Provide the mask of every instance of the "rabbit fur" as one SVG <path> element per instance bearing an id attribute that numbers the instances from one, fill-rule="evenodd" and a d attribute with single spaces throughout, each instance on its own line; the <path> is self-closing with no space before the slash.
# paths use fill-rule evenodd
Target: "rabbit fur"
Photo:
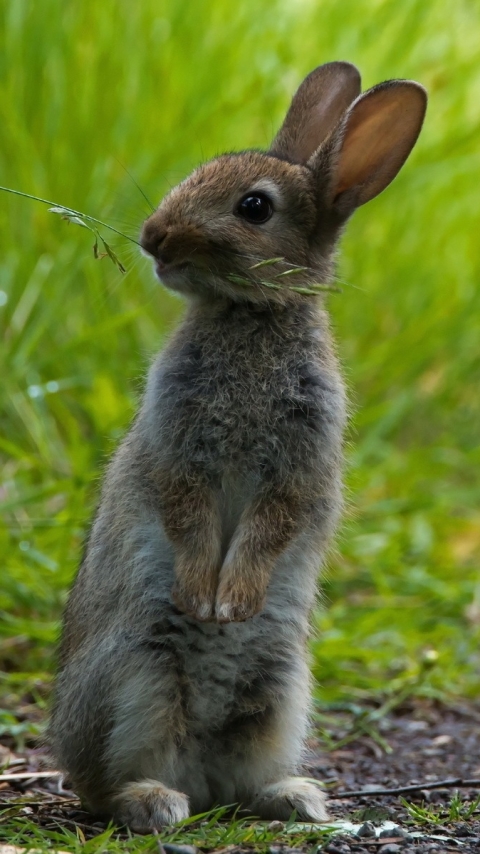
<path id="1" fill-rule="evenodd" d="M 427 101 L 422 86 L 408 81 L 388 81 L 360 95 L 360 77 L 354 66 L 337 61 L 316 68 L 302 83 L 270 150 L 223 155 L 203 165 L 170 192 L 143 226 L 141 241 L 164 285 L 187 296 L 186 316 L 152 366 L 140 411 L 108 468 L 85 554 L 66 608 L 49 742 L 57 765 L 67 773 L 88 809 L 144 832 L 220 805 L 239 803 L 256 816 L 286 820 L 295 809 L 300 820 L 326 820 L 325 797 L 317 781 L 298 776 L 308 726 L 310 685 L 306 646 L 318 572 L 341 512 L 342 437 L 346 415 L 345 393 L 322 299 L 284 287 L 275 290 L 261 283 L 293 268 L 302 267 L 288 282 L 299 286 L 332 281 L 335 246 L 342 228 L 354 209 L 379 193 L 395 176 L 418 138 Z M 268 216 L 263 222 L 252 220 L 252 207 Z M 265 267 L 255 265 L 274 257 L 280 260 Z"/>

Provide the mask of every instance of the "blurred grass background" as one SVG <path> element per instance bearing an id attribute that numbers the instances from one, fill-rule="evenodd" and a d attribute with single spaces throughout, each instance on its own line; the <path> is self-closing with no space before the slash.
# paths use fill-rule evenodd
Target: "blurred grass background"
<path id="1" fill-rule="evenodd" d="M 200 161 L 225 150 L 268 146 L 302 77 L 319 63 L 341 58 L 359 65 L 366 88 L 389 77 L 409 77 L 423 82 L 430 94 L 429 113 L 418 145 L 393 187 L 356 214 L 343 241 L 338 273 L 344 292 L 329 299 L 352 401 L 347 474 L 350 508 L 329 566 L 313 653 L 322 699 L 362 698 L 414 678 L 431 649 L 439 656 L 418 690 L 472 696 L 479 689 L 480 591 L 479 429 L 480 425 L 480 19 L 476 0 L 446 4 L 441 0 L 282 0 L 229 2 L 222 0 L 63 1 L 6 0 L 0 4 L 0 183 L 83 210 L 135 236 L 149 209 L 123 167 L 128 169 L 154 203 Z M 52 217 L 44 206 L 0 193 L 1 459 L 0 668 L 5 689 L 49 681 L 60 614 L 95 503 L 101 469 L 135 411 L 149 361 L 181 314 L 183 305 L 155 284 L 149 265 L 127 241 L 111 241 L 129 271 L 123 277 L 108 260 L 94 261 L 89 234 Z"/>

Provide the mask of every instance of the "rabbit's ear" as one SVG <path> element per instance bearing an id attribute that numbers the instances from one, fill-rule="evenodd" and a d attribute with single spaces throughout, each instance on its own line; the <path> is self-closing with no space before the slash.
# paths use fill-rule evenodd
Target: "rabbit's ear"
<path id="1" fill-rule="evenodd" d="M 337 124 L 345 112 L 361 91 L 360 75 L 355 66 L 346 62 L 331 62 L 318 67 L 307 76 L 295 94 L 283 124 L 271 146 L 270 153 L 293 162 L 306 163 Z"/>
<path id="2" fill-rule="evenodd" d="M 415 143 L 420 132 L 426 111 L 427 97 L 425 90 L 421 85 L 412 81 L 392 80 L 378 85 L 360 96 L 351 106 L 342 123 L 332 136 L 331 169 L 332 181 L 330 189 L 332 203 L 340 207 L 352 209 L 369 201 L 382 191 L 394 178 L 406 160 Z M 319 151 L 318 168 L 324 168 L 324 158 Z M 309 164 L 315 169 L 315 154 Z"/>

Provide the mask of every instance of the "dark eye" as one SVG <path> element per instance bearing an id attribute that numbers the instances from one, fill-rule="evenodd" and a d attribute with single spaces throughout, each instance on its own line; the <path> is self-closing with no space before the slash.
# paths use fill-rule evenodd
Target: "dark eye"
<path id="1" fill-rule="evenodd" d="M 239 204 L 237 211 L 238 214 L 249 222 L 257 224 L 263 223 L 270 219 L 273 213 L 273 206 L 268 196 L 262 193 L 252 193 L 244 197 Z"/>

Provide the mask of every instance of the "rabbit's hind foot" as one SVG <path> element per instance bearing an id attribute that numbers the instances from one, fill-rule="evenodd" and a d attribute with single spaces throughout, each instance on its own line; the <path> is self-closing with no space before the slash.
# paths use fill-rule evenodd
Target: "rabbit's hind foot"
<path id="1" fill-rule="evenodd" d="M 264 819 L 287 821 L 295 810 L 298 821 L 324 822 L 329 820 L 329 816 L 326 807 L 326 794 L 322 791 L 320 782 L 312 778 L 294 777 L 289 777 L 267 787 L 257 795 L 255 799 L 248 808 L 251 813 Z"/>
<path id="2" fill-rule="evenodd" d="M 155 829 L 183 820 L 189 816 L 189 805 L 187 796 L 180 792 L 168 788 L 158 781 L 149 779 L 126 784 L 115 797 L 113 803 L 114 819 L 120 824 L 125 824 L 136 833 L 148 833 Z"/>

